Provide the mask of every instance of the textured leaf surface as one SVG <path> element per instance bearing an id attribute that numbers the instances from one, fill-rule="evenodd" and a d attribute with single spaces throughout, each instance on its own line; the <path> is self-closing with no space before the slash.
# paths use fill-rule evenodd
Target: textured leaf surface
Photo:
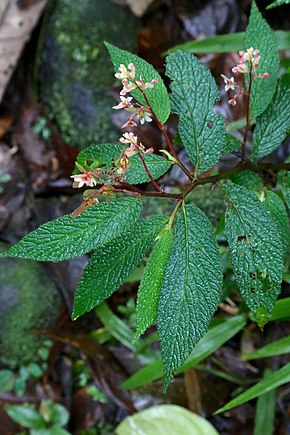
<path id="1" fill-rule="evenodd" d="M 242 404 L 251 400 L 278 387 L 279 386 L 290 382 L 290 363 L 285 366 L 263 379 L 252 387 L 247 390 L 229 402 L 223 407 L 219 409 L 216 413 L 224 412 L 232 408 Z"/>
<path id="2" fill-rule="evenodd" d="M 257 320 L 262 324 L 263 320 L 267 321 L 267 316 L 270 315 L 280 290 L 283 268 L 283 251 L 278 229 L 271 217 L 270 213 L 267 209 L 264 204 L 260 202 L 256 195 L 243 187 L 233 184 L 228 184 L 224 186 L 228 203 L 228 209 L 226 213 L 225 223 L 225 227 L 228 239 L 233 267 L 238 286 L 245 301 L 249 308 L 258 316 Z"/>
<path id="3" fill-rule="evenodd" d="M 105 43 L 110 55 L 116 71 L 117 72 L 120 65 L 123 64 L 127 67 L 129 63 L 133 63 L 136 68 L 136 78 L 138 81 L 141 75 L 145 82 L 151 82 L 152 79 L 157 78 L 159 82 L 152 88 L 146 89 L 146 95 L 151 106 L 158 119 L 163 123 L 167 121 L 170 113 L 170 106 L 168 93 L 162 79 L 158 73 L 153 67 L 152 65 L 139 57 L 127 51 L 121 49 L 109 43 Z M 136 89 L 130 93 L 134 98 L 142 104 L 148 106 L 141 92 Z"/>
<path id="4" fill-rule="evenodd" d="M 286 171 L 282 170 L 284 171 L 279 171 L 278 175 L 278 179 L 279 183 L 281 186 L 282 191 L 285 202 L 289 210 L 290 210 L 290 172 L 288 171 Z"/>
<path id="5" fill-rule="evenodd" d="M 226 342 L 242 330 L 245 325 L 245 318 L 240 315 L 228 319 L 220 324 L 209 329 L 205 336 L 201 339 L 190 355 L 186 360 L 182 366 L 178 369 L 177 374 L 182 373 L 189 368 L 194 367 L 217 350 Z M 163 374 L 161 358 L 136 372 L 122 384 L 122 388 L 129 389 L 138 388 L 156 380 L 162 378 Z"/>
<path id="6" fill-rule="evenodd" d="M 262 190 L 263 186 L 263 181 L 259 175 L 257 173 L 250 170 L 244 170 L 236 173 L 231 176 L 230 175 L 230 180 L 234 183 L 240 185 L 249 189 L 250 190 L 254 191 L 258 191 Z"/>
<path id="7" fill-rule="evenodd" d="M 1 254 L 2 257 L 15 257 L 26 258 L 38 261 L 60 261 L 73 258 L 89 252 L 96 247 L 104 244 L 123 232 L 128 226 L 133 225 L 135 221 L 140 215 L 142 203 L 134 198 L 121 198 L 107 202 L 101 203 L 90 208 L 81 215 L 73 219 L 71 215 L 67 215 L 42 225 L 37 229 L 26 236 L 17 244 L 9 249 L 6 253 Z"/>
<path id="8" fill-rule="evenodd" d="M 146 220 L 139 221 L 135 224 L 132 224 L 131 228 L 126 230 L 126 233 L 114 239 L 104 246 L 96 250 L 93 254 L 79 282 L 76 292 L 74 302 L 74 310 L 72 316 L 74 320 L 86 312 L 98 305 L 111 295 L 117 289 L 139 264 L 143 258 L 156 237 L 166 222 L 166 218 L 162 216 L 156 216 Z"/>
<path id="9" fill-rule="evenodd" d="M 93 169 L 100 166 L 103 166 L 108 169 L 113 167 L 114 162 L 119 158 L 124 147 L 119 144 L 100 144 L 98 145 L 94 145 L 80 152 L 77 158 L 77 162 L 86 169 Z M 125 180 L 131 184 L 137 184 L 149 182 L 150 180 L 147 175 L 141 160 L 137 155 L 130 157 L 130 160 L 131 165 L 126 174 Z M 160 178 L 164 173 L 168 171 L 171 166 L 171 163 L 163 157 L 153 154 L 147 153 L 144 158 L 149 171 L 154 179 Z"/>
<path id="10" fill-rule="evenodd" d="M 165 271 L 172 247 L 173 240 L 173 236 L 170 230 L 164 231 L 164 233 L 156 243 L 152 252 L 151 253 L 144 271 L 143 277 L 138 290 L 137 305 L 137 326 L 134 341 L 135 341 L 141 336 L 157 317 L 159 296 L 162 283 Z"/>
<path id="11" fill-rule="evenodd" d="M 289 249 L 289 224 L 287 211 L 283 202 L 279 196 L 275 192 L 271 191 L 267 191 L 265 198 L 265 203 L 270 213 L 273 220 L 276 224 L 279 231 L 280 238 L 282 243 L 284 256 L 285 257 Z"/>
<path id="12" fill-rule="evenodd" d="M 172 91 L 171 96 L 171 107 L 173 112 L 179 115 L 179 123 L 178 130 L 192 163 L 196 166 L 197 171 L 205 171 L 214 165 L 218 160 L 223 151 L 226 142 L 225 135 L 224 117 L 213 112 L 213 108 L 215 104 L 220 98 L 217 86 L 209 70 L 194 56 L 185 52 L 179 51 L 167 57 L 167 64 L 166 73 L 172 80 L 171 87 Z"/>
<path id="13" fill-rule="evenodd" d="M 276 0 L 276 1 L 267 6 L 266 9 L 272 9 L 272 8 L 284 5 L 290 4 L 290 0 Z"/>
<path id="14" fill-rule="evenodd" d="M 252 118 L 254 118 L 261 114 L 267 107 L 270 103 L 273 97 L 276 88 L 279 69 L 279 56 L 277 44 L 274 34 L 267 22 L 263 18 L 256 5 L 255 1 L 253 0 L 249 22 L 245 33 L 244 50 L 246 50 L 252 47 L 260 50 L 261 59 L 257 71 L 258 74 L 267 72 L 270 74 L 270 78 L 266 79 L 254 79 L 252 85 L 250 107 L 250 113 Z"/>
<path id="15" fill-rule="evenodd" d="M 222 154 L 225 154 L 233 152 L 241 146 L 241 141 L 237 138 L 228 133 L 226 133 L 225 136 L 225 143 L 222 150 Z"/>
<path id="16" fill-rule="evenodd" d="M 127 417 L 120 423 L 116 429 L 116 435 L 135 435 L 139 434 L 146 435 L 174 435 L 178 434 L 187 435 L 218 435 L 218 433 L 214 427 L 204 418 L 180 406 L 174 405 L 158 405 L 134 414 L 131 416 Z"/>
<path id="17" fill-rule="evenodd" d="M 255 160 L 269 154 L 281 145 L 286 136 L 287 131 L 290 129 L 290 118 L 289 114 L 290 108 L 290 75 L 289 75 L 279 80 L 275 94 L 272 101 L 263 114 L 258 117 L 256 123 L 256 127 L 254 131 L 253 142 L 253 156 Z"/>
<path id="18" fill-rule="evenodd" d="M 209 322 L 221 299 L 222 289 L 222 278 L 221 263 L 216 240 L 210 224 L 204 213 L 195 206 L 187 205 L 182 209 L 177 221 L 173 245 L 160 293 L 160 298 L 158 310 L 158 331 L 162 347 L 162 357 L 165 379 L 164 384 L 166 389 L 173 374 L 187 358 L 194 347 L 205 334 L 208 328 Z"/>

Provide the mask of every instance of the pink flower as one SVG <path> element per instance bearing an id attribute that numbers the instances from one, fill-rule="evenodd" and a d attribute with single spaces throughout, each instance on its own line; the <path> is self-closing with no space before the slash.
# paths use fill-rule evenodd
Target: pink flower
<path id="1" fill-rule="evenodd" d="M 111 107 L 116 110 L 117 110 L 130 107 L 131 106 L 131 102 L 133 99 L 133 97 L 127 97 L 120 96 L 121 101 L 118 105 Z"/>
<path id="2" fill-rule="evenodd" d="M 138 137 L 133 134 L 133 132 L 125 132 L 121 138 L 119 140 L 121 143 L 126 144 L 130 143 L 131 144 L 138 145 Z"/>
<path id="3" fill-rule="evenodd" d="M 237 99 L 233 98 L 229 100 L 228 99 L 228 103 L 233 106 L 237 105 L 236 104 L 236 100 Z"/>
<path id="4" fill-rule="evenodd" d="M 73 175 L 70 177 L 74 179 L 73 186 L 75 188 L 80 188 L 84 186 L 85 185 L 91 187 L 95 186 L 96 185 L 96 181 L 91 172 L 87 171 L 82 172 L 84 173 Z"/>

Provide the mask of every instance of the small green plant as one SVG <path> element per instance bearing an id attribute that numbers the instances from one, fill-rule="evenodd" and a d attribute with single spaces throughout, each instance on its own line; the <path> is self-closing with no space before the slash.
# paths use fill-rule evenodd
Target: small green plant
<path id="1" fill-rule="evenodd" d="M 38 412 L 33 405 L 26 404 L 22 405 L 6 405 L 5 410 L 11 419 L 23 427 L 30 429 L 29 434 L 32 435 L 69 435 L 70 433 L 63 428 L 68 422 L 69 418 L 69 414 L 66 408 L 63 406 L 50 400 L 43 400 L 40 405 Z"/>
<path id="2" fill-rule="evenodd" d="M 165 390 L 175 373 L 179 371 L 195 347 L 204 359 L 205 351 L 198 347 L 208 330 L 210 321 L 223 297 L 223 278 L 221 258 L 215 233 L 206 215 L 194 204 L 189 203 L 190 194 L 195 188 L 209 184 L 221 191 L 227 204 L 224 225 L 237 287 L 254 320 L 262 327 L 270 320 L 273 308 L 280 291 L 284 265 L 289 243 L 289 228 L 285 202 L 289 203 L 289 163 L 264 163 L 259 160 L 279 147 L 290 127 L 289 113 L 290 85 L 289 75 L 279 78 L 279 55 L 276 41 L 272 31 L 253 2 L 249 24 L 245 33 L 244 50 L 240 52 L 240 61 L 233 69 L 236 78 L 223 75 L 226 91 L 234 91 L 228 103 L 234 107 L 243 96 L 246 100 L 245 131 L 241 142 L 226 132 L 224 116 L 214 113 L 214 107 L 220 97 L 217 86 L 208 69 L 192 54 L 180 51 L 167 56 L 166 73 L 171 80 L 170 96 L 162 80 L 153 67 L 139 57 L 106 43 L 116 70 L 116 78 L 122 81 L 121 101 L 113 109 L 126 109 L 132 115 L 123 126 L 134 128 L 138 119 L 141 124 L 154 120 L 164 139 L 163 155 L 155 154 L 153 148 L 146 148 L 132 131 L 123 133 L 119 144 L 98 144 L 84 150 L 78 155 L 75 172 L 72 176 L 74 187 L 88 186 L 82 203 L 73 213 L 44 224 L 25 237 L 1 256 L 28 258 L 38 261 L 61 261 L 91 252 L 91 258 L 80 280 L 76 291 L 72 318 L 76 319 L 104 301 L 127 279 L 152 247 L 138 292 L 137 303 L 137 327 L 133 341 L 137 340 L 156 319 L 161 348 Z M 143 199 L 148 196 L 173 200 L 172 214 L 168 216 L 155 215 L 147 219 L 139 219 Z M 171 111 L 179 116 L 178 132 L 192 164 L 192 168 L 187 167 L 180 159 L 165 124 Z M 187 177 L 189 183 L 179 192 L 171 192 L 157 181 L 174 165 L 178 165 Z M 232 168 L 218 172 L 215 166 L 221 156 L 235 151 L 236 163 Z M 249 130 L 255 120 L 251 151 L 249 151 Z M 143 190 L 135 185 L 150 182 L 154 190 Z M 259 180 L 262 189 L 256 190 L 248 180 Z M 243 328 L 244 317 L 239 315 L 235 320 Z M 240 76 L 245 77 L 244 86 L 240 85 Z M 274 192 L 276 184 L 283 190 Z M 207 334 L 214 335 L 214 327 Z"/>

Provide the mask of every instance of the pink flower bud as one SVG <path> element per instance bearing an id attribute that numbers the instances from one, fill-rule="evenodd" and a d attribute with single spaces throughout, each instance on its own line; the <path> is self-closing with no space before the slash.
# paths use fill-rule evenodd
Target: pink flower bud
<path id="1" fill-rule="evenodd" d="M 237 105 L 236 104 L 236 99 L 233 98 L 229 100 L 228 103 L 233 106 Z"/>
<path id="2" fill-rule="evenodd" d="M 256 49 L 256 51 L 255 49 L 253 53 L 255 56 L 258 55 L 260 52 L 260 50 Z"/>
<path id="3" fill-rule="evenodd" d="M 267 72 L 263 74 L 262 73 L 263 77 L 268 78 L 270 78 L 270 74 Z"/>
<path id="4" fill-rule="evenodd" d="M 240 72 L 239 71 L 238 67 L 233 67 L 232 70 L 232 72 L 236 73 Z"/>
<path id="5" fill-rule="evenodd" d="M 155 148 L 151 147 L 146 151 L 149 153 L 154 153 L 154 149 Z"/>

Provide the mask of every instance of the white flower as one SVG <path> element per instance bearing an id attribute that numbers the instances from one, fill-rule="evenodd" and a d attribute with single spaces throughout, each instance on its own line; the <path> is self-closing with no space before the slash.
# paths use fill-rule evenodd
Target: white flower
<path id="1" fill-rule="evenodd" d="M 234 79 L 234 77 L 229 78 L 223 74 L 220 75 L 223 77 L 225 84 L 225 91 L 228 91 L 230 89 L 234 90 L 235 88 L 236 83 Z"/>
<path id="2" fill-rule="evenodd" d="M 86 171 L 84 173 L 73 175 L 70 177 L 74 179 L 73 186 L 74 187 L 80 188 L 84 186 L 85 185 L 91 187 L 92 187 L 96 184 L 96 180 L 95 179 L 90 172 Z"/>
<path id="3" fill-rule="evenodd" d="M 116 110 L 117 110 L 130 107 L 131 106 L 131 102 L 133 99 L 133 97 L 127 97 L 120 96 L 121 101 L 118 105 L 111 107 Z"/>

